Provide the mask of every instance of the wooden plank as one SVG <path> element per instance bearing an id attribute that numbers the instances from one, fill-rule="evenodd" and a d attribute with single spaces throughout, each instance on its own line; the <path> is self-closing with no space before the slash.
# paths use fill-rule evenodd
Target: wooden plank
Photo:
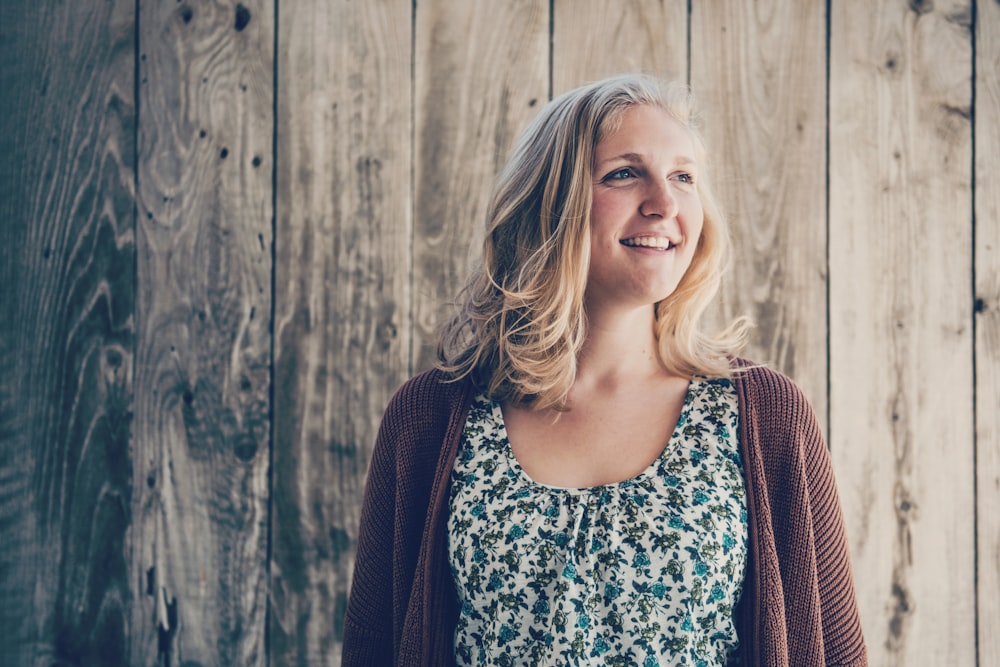
<path id="1" fill-rule="evenodd" d="M 136 370 L 134 525 L 131 540 L 134 593 L 129 664 L 261 665 L 265 663 L 269 436 L 272 186 L 273 5 L 259 0 L 195 4 L 146 2 L 139 9 L 139 115 L 138 342 Z"/>
<path id="2" fill-rule="evenodd" d="M 549 3 L 545 0 L 513 0 L 509 2 L 467 2 L 463 0 L 427 0 L 416 5 L 414 105 L 415 130 L 413 276 L 415 330 L 414 359 L 417 369 L 429 367 L 436 359 L 437 329 L 468 272 L 471 257 L 478 254 L 484 227 L 484 217 L 496 175 L 517 135 L 546 100 L 548 88 Z"/>
<path id="3" fill-rule="evenodd" d="M 411 216 L 411 6 L 407 3 L 314 2 L 280 3 L 278 110 L 280 120 L 277 206 L 274 495 L 270 654 L 272 665 L 339 664 L 343 617 L 353 566 L 360 506 L 367 464 L 380 417 L 390 394 L 409 372 L 411 316 L 409 299 Z"/>
<path id="4" fill-rule="evenodd" d="M 833 4 L 830 55 L 830 218 L 831 408 L 832 449 L 847 517 L 861 612 L 872 665 L 975 665 L 975 600 L 973 402 L 971 264 L 971 3 L 958 0 L 918 3 L 899 0 L 875 9 L 871 3 L 857 0 Z"/>
<path id="5" fill-rule="evenodd" d="M 0 315 L 0 631 L 1 663 L 13 665 L 126 664 L 125 637 L 130 592 L 124 543 L 130 517 L 129 416 L 132 408 L 131 377 L 134 349 L 134 122 L 134 3 L 69 3 L 42 1 L 5 4 L 0 29 L 0 147 Z"/>
<path id="6" fill-rule="evenodd" d="M 1000 3 L 981 2 L 976 5 L 976 38 L 975 151 L 975 314 L 976 339 L 975 346 L 977 468 L 978 628 L 979 666 L 1000 665 L 1000 600 L 996 594 L 1000 589 L 1000 520 L 996 511 L 1000 506 L 1000 364 L 1000 192 L 995 184 L 1000 168 L 1000 69 Z"/>
<path id="7" fill-rule="evenodd" d="M 756 324 L 745 356 L 783 371 L 803 387 L 825 431 L 827 407 L 826 314 L 825 16 L 823 3 L 755 2 L 729 1 L 691 4 L 691 85 L 703 109 L 704 130 L 713 164 L 713 184 L 724 210 L 728 212 L 734 246 L 734 266 L 723 287 L 718 312 L 720 322 L 749 314 Z"/>
<path id="8" fill-rule="evenodd" d="M 557 95 L 576 86 L 619 73 L 645 72 L 667 79 L 679 81 L 687 81 L 688 0 L 626 0 L 614 3 L 598 0 L 555 0 L 553 4 L 552 63 L 553 92 Z"/>

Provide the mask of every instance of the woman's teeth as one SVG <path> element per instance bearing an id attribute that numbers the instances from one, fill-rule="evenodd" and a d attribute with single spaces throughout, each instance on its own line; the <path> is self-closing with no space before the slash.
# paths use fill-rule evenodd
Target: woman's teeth
<path id="1" fill-rule="evenodd" d="M 662 249 L 669 249 L 672 245 L 668 238 L 658 237 L 636 237 L 620 240 L 621 244 L 631 247 L 644 247 Z"/>

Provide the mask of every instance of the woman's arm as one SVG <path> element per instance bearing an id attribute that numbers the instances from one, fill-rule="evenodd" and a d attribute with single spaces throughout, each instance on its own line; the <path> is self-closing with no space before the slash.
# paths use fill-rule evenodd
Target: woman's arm
<path id="1" fill-rule="evenodd" d="M 784 375 L 759 365 L 751 368 L 742 360 L 736 364 L 743 367 L 734 378 L 741 403 L 741 439 L 746 470 L 751 537 L 751 556 L 740 623 L 750 659 L 772 664 L 865 666 L 867 657 L 857 608 L 843 519 L 828 451 L 813 411 L 800 389 Z"/>
<path id="2" fill-rule="evenodd" d="M 416 571 L 422 548 L 432 550 L 437 533 L 430 509 L 432 501 L 441 502 L 444 487 L 435 484 L 448 476 L 470 400 L 471 386 L 467 383 L 447 382 L 440 371 L 426 371 L 406 382 L 390 400 L 382 420 L 369 469 L 362 508 L 354 576 L 345 619 L 342 665 L 346 667 L 388 667 L 425 650 L 424 629 L 447 636 L 450 632 L 437 616 L 424 619 L 425 602 L 443 594 L 441 581 L 428 581 Z M 447 564 L 437 564 L 447 575 Z"/>
<path id="3" fill-rule="evenodd" d="M 391 440 L 391 426 L 384 417 L 376 442 L 369 469 L 362 506 L 354 573 L 344 623 L 342 665 L 346 667 L 387 666 L 394 664 L 392 588 L 393 578 L 393 537 L 396 493 L 395 444 Z"/>
<path id="4" fill-rule="evenodd" d="M 830 457 L 824 440 L 813 417 L 812 431 L 816 436 L 806 439 L 804 453 L 816 557 L 816 566 L 825 652 L 828 665 L 864 666 L 868 663 L 857 604 L 844 520 Z"/>

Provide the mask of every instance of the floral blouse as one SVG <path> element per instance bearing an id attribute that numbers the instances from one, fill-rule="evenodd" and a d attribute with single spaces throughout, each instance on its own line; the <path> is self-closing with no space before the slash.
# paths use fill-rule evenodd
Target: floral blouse
<path id="1" fill-rule="evenodd" d="M 453 643 L 458 665 L 642 665 L 734 665 L 738 640 L 732 615 L 742 588 L 747 549 L 745 490 L 737 440 L 737 399 L 731 383 L 726 379 L 692 380 L 676 428 L 660 456 L 643 472 L 627 481 L 584 489 L 559 488 L 536 483 L 528 477 L 512 454 L 499 405 L 479 395 L 472 403 L 452 477 L 448 525 L 448 557 L 462 606 Z"/>

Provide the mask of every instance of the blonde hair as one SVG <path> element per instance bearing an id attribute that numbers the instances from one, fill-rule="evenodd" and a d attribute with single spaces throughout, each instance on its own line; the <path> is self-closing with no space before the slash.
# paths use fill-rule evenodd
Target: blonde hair
<path id="1" fill-rule="evenodd" d="M 563 406 L 575 378 L 577 357 L 586 336 L 586 315 L 583 303 L 589 268 L 592 173 L 595 149 L 600 140 L 617 129 L 624 111 L 631 106 L 648 104 L 662 109 L 691 133 L 699 164 L 705 163 L 705 145 L 695 125 L 693 99 L 686 85 L 664 82 L 645 75 L 621 75 L 569 91 L 547 104 L 521 135 L 508 162 L 499 175 L 488 211 L 481 265 L 475 269 L 459 295 L 458 312 L 443 326 L 438 344 L 439 367 L 458 379 L 469 377 L 492 398 L 538 409 Z M 703 230 L 690 266 L 672 294 L 655 305 L 655 330 L 660 360 L 668 372 L 683 376 L 729 377 L 730 359 L 742 347 L 749 324 L 741 317 L 719 333 L 709 334 L 701 330 L 701 316 L 717 292 L 730 249 L 725 219 L 710 189 L 705 167 L 700 169 L 697 187 L 704 211 Z"/>

